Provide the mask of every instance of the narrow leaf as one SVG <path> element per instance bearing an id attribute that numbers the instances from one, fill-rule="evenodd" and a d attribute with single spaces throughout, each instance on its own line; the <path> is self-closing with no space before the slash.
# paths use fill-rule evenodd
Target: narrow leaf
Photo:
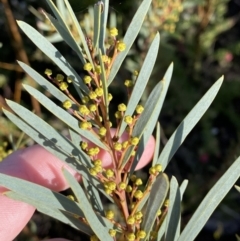
<path id="1" fill-rule="evenodd" d="M 10 191 L 5 193 L 6 196 L 12 199 L 24 202 L 36 207 L 37 210 L 42 213 L 58 220 L 72 227 L 85 233 L 89 235 L 93 235 L 93 233 L 91 229 L 88 225 L 84 223 L 79 221 L 79 216 L 75 214 L 74 215 L 68 212 L 54 208 L 50 205 L 50 206 L 45 204 L 39 203 L 39 201 L 35 199 L 36 200 L 33 200 L 28 197 L 15 192 Z"/>
<path id="2" fill-rule="evenodd" d="M 85 38 L 84 34 L 82 30 L 78 20 L 77 21 L 76 15 L 75 15 L 71 6 L 72 5 L 70 5 L 68 0 L 64 0 L 64 1 L 66 5 L 73 22 L 77 32 L 78 32 L 78 34 L 80 38 L 81 42 L 83 46 L 83 48 L 87 56 L 88 61 L 93 65 L 91 66 L 94 66 L 92 58 L 86 41 Z"/>
<path id="3" fill-rule="evenodd" d="M 182 144 L 186 137 L 192 129 L 200 119 L 209 107 L 218 92 L 223 81 L 223 77 L 221 77 L 208 91 L 195 106 L 185 118 L 181 123 L 176 130 L 172 135 L 168 141 L 161 154 L 157 162 L 161 164 L 164 170 L 175 153 L 181 144 Z"/>
<path id="4" fill-rule="evenodd" d="M 17 21 L 17 22 L 19 26 L 22 30 L 40 50 L 50 58 L 67 76 L 71 76 L 73 78 L 73 82 L 75 86 L 75 88 L 78 92 L 81 98 L 82 96 L 81 92 L 79 92 L 79 87 L 81 84 L 81 89 L 86 93 L 90 92 L 89 91 L 84 83 L 77 73 L 67 61 L 55 47 L 45 38 L 37 31 L 32 27 L 26 23 L 22 21 Z"/>
<path id="5" fill-rule="evenodd" d="M 134 87 L 125 112 L 124 116 L 132 116 L 136 108 L 136 107 L 140 100 L 145 89 L 153 69 L 157 56 L 160 43 L 160 37 L 159 33 L 157 33 L 150 47 L 146 57 L 142 66 L 136 82 L 134 85 Z M 123 121 L 121 124 L 119 132 L 119 136 L 121 136 L 127 125 L 127 123 Z M 118 60 L 114 61 L 117 62 L 117 61 Z"/>
<path id="6" fill-rule="evenodd" d="M 98 48 L 99 42 L 100 31 L 101 17 L 102 6 L 102 2 L 98 1 L 100 2 L 97 2 L 94 6 L 94 36 L 93 43 L 94 49 Z"/>
<path id="7" fill-rule="evenodd" d="M 132 20 L 130 24 L 124 37 L 123 41 L 126 45 L 126 50 L 117 56 L 116 60 L 114 62 L 109 78 L 109 86 L 111 82 L 112 82 L 116 75 L 121 65 L 129 51 L 138 34 L 140 30 L 145 17 L 148 11 L 149 7 L 151 3 L 151 0 L 143 0 L 143 1 L 139 7 Z"/>
<path id="8" fill-rule="evenodd" d="M 158 232 L 158 235 L 156 241 L 158 241 L 162 240 L 164 234 L 166 230 L 167 220 L 166 218 L 165 218 Z M 184 180 L 181 185 L 180 188 L 180 196 L 182 202 L 182 198 L 188 183 L 188 181 L 186 180 Z M 177 234 L 177 237 L 179 237 L 180 233 L 180 225 L 181 221 L 179 221 L 176 234 Z"/>
<path id="9" fill-rule="evenodd" d="M 106 147 L 98 138 L 98 137 L 91 132 L 90 131 L 79 128 L 79 123 L 77 119 L 76 119 L 72 116 L 66 111 L 61 108 L 48 98 L 40 92 L 34 88 L 30 86 L 26 85 L 23 85 L 26 90 L 46 108 L 61 120 L 78 133 L 83 137 L 91 141 L 91 142 L 104 149 L 106 149 Z"/>
<path id="10" fill-rule="evenodd" d="M 79 172 L 82 176 L 84 178 L 91 182 L 94 186 L 98 188 L 98 190 L 102 192 L 111 202 L 113 202 L 112 198 L 108 195 L 105 193 L 103 185 L 95 178 L 93 178 L 90 174 L 88 170 L 80 161 L 83 162 L 85 157 L 86 156 L 84 156 L 77 158 L 64 152 L 61 147 L 57 146 L 54 140 L 54 139 L 49 140 L 49 135 L 42 135 L 41 133 L 25 123 L 20 118 L 8 111 L 3 109 L 4 114 L 17 126 L 23 131 L 27 133 L 30 137 L 47 150 L 54 155 L 64 162 L 71 166 L 74 169 Z M 85 162 L 89 162 L 86 159 Z M 72 152 L 75 153 L 75 151 Z"/>
<path id="11" fill-rule="evenodd" d="M 73 37 L 71 33 L 65 28 L 54 18 L 50 15 L 46 13 L 45 14 L 45 15 L 52 24 L 56 29 L 62 37 L 65 42 L 75 51 L 83 64 L 87 63 L 86 62 L 86 60 L 84 58 L 82 51 L 80 47 Z"/>
<path id="12" fill-rule="evenodd" d="M 234 184 L 238 179 L 240 175 L 240 157 L 238 157 L 236 161 L 232 164 L 224 174 L 211 189 L 208 193 L 203 200 L 182 232 L 178 241 L 184 241 L 188 240 L 191 241 L 195 239 L 213 212 Z"/>
<path id="13" fill-rule="evenodd" d="M 152 164 L 152 166 L 155 166 L 159 155 L 160 147 L 160 125 L 158 121 L 157 123 L 156 132 L 155 145 L 154 154 Z"/>
<path id="14" fill-rule="evenodd" d="M 169 183 L 167 175 L 163 173 L 162 173 L 160 174 L 159 174 L 154 183 L 151 190 L 148 201 L 142 225 L 141 224 L 141 229 L 146 231 L 147 233 L 146 237 L 142 240 L 146 241 L 151 231 L 157 215 L 158 210 L 160 209 L 164 202 L 165 198 L 166 198 L 169 187 Z"/>
<path id="15" fill-rule="evenodd" d="M 0 185 L 5 187 L 10 190 L 20 194 L 24 197 L 28 198 L 32 200 L 35 200 L 37 204 L 36 208 L 47 207 L 55 209 L 64 210 L 69 212 L 70 213 L 75 214 L 81 217 L 84 217 L 84 214 L 77 202 L 72 201 L 68 198 L 63 195 L 56 192 L 52 191 L 49 189 L 34 183 L 11 176 L 3 174 L 0 173 Z"/>
<path id="16" fill-rule="evenodd" d="M 175 241 L 178 237 L 177 231 L 180 221 L 180 212 L 181 196 L 179 187 L 176 179 L 174 176 L 171 178 L 170 185 L 170 190 L 169 203 L 169 207 L 166 219 L 167 220 L 166 227 L 165 237 L 165 241 Z"/>
<path id="17" fill-rule="evenodd" d="M 93 210 L 91 205 L 86 197 L 84 192 L 78 182 L 73 177 L 65 168 L 63 171 L 65 177 L 72 189 L 74 193 L 78 199 L 79 205 L 84 213 L 86 219 L 90 225 L 95 234 L 96 235 L 97 235 L 100 240 L 112 241 L 112 237 L 109 235 L 108 230 L 107 228 L 103 226 L 95 212 Z"/>
<path id="18" fill-rule="evenodd" d="M 105 43 L 106 33 L 107 23 L 109 8 L 109 0 L 102 0 L 103 4 L 103 10 L 101 16 L 100 33 L 99 42 L 99 46 L 101 50 L 102 53 L 105 54 L 106 54 L 105 47 Z"/>

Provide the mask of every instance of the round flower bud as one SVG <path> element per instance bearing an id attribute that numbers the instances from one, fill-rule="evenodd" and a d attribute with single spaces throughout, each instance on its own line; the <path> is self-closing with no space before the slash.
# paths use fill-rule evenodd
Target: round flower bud
<path id="1" fill-rule="evenodd" d="M 136 235 L 138 239 L 142 239 L 146 237 L 146 232 L 142 230 L 138 230 Z"/>
<path id="2" fill-rule="evenodd" d="M 89 94 L 89 98 L 93 100 L 97 98 L 97 94 L 93 91 L 90 91 Z"/>
<path id="3" fill-rule="evenodd" d="M 135 185 L 139 186 L 142 185 L 142 181 L 141 178 L 137 178 L 135 181 Z"/>
<path id="4" fill-rule="evenodd" d="M 151 167 L 150 169 L 149 167 L 149 173 L 152 175 L 156 175 L 156 171 L 157 172 L 155 167 Z"/>
<path id="5" fill-rule="evenodd" d="M 73 77 L 69 76 L 67 78 L 67 82 L 70 83 L 74 82 L 73 81 Z"/>
<path id="6" fill-rule="evenodd" d="M 91 82 L 92 78 L 90 76 L 86 75 L 86 77 L 85 75 L 83 79 L 85 84 L 89 84 Z"/>
<path id="7" fill-rule="evenodd" d="M 120 111 L 121 112 L 126 111 L 126 105 L 122 103 L 118 105 L 118 111 Z"/>
<path id="8" fill-rule="evenodd" d="M 118 142 L 116 142 L 116 144 L 115 142 L 113 146 L 116 151 L 121 151 L 122 149 L 122 144 Z"/>
<path id="9" fill-rule="evenodd" d="M 89 98 L 88 96 L 84 96 L 82 99 L 82 101 L 84 104 L 88 103 L 90 99 Z"/>
<path id="10" fill-rule="evenodd" d="M 124 190 L 126 189 L 127 185 L 125 182 L 121 182 L 119 184 L 118 183 L 119 189 Z"/>
<path id="11" fill-rule="evenodd" d="M 101 136 L 105 136 L 107 131 L 105 127 L 101 127 L 99 130 L 99 135 Z"/>
<path id="12" fill-rule="evenodd" d="M 84 150 L 88 147 L 88 143 L 86 142 L 81 142 L 81 145 L 80 145 L 83 150 Z"/>
<path id="13" fill-rule="evenodd" d="M 126 239 L 129 241 L 134 241 L 135 239 L 135 234 L 133 233 L 127 233 L 126 235 Z"/>
<path id="14" fill-rule="evenodd" d="M 142 212 L 140 211 L 139 211 L 134 214 L 136 215 L 134 215 L 136 220 L 140 220 L 143 216 Z"/>
<path id="15" fill-rule="evenodd" d="M 57 74 L 56 79 L 56 80 L 60 82 L 63 81 L 64 77 L 62 74 Z"/>
<path id="16" fill-rule="evenodd" d="M 83 69 L 87 71 L 91 71 L 93 67 L 91 63 L 86 63 L 85 65 L 84 63 Z"/>
<path id="17" fill-rule="evenodd" d="M 130 215 L 127 219 L 127 224 L 132 225 L 135 223 L 135 217 L 131 216 Z"/>
<path id="18" fill-rule="evenodd" d="M 113 97 L 111 93 L 108 93 L 108 101 L 110 102 L 111 101 Z"/>
<path id="19" fill-rule="evenodd" d="M 67 100 L 63 102 L 63 106 L 66 110 L 67 109 L 71 108 L 72 104 L 70 100 Z"/>
<path id="20" fill-rule="evenodd" d="M 101 67 L 102 66 L 98 65 L 96 66 L 95 67 L 95 71 L 97 74 L 101 74 Z"/>
<path id="21" fill-rule="evenodd" d="M 117 119 L 121 119 L 122 117 L 122 113 L 120 111 L 116 111 L 115 114 L 115 118 Z"/>
<path id="22" fill-rule="evenodd" d="M 132 117 L 128 115 L 129 116 L 125 116 L 124 119 L 124 120 L 127 124 L 131 125 L 133 121 L 133 118 Z"/>
<path id="23" fill-rule="evenodd" d="M 128 185 L 126 188 L 126 192 L 129 193 L 132 191 L 132 186 Z"/>
<path id="24" fill-rule="evenodd" d="M 109 30 L 110 36 L 114 37 L 118 35 L 118 30 L 114 27 Z"/>
<path id="25" fill-rule="evenodd" d="M 65 82 L 61 82 L 59 85 L 59 88 L 63 91 L 67 90 L 68 86 L 69 85 Z"/>
<path id="26" fill-rule="evenodd" d="M 106 177 L 109 178 L 113 177 L 114 175 L 114 171 L 110 169 L 107 169 L 105 173 Z"/>
<path id="27" fill-rule="evenodd" d="M 111 237 L 115 237 L 116 235 L 116 230 L 112 229 L 109 230 L 109 234 Z"/>
<path id="28" fill-rule="evenodd" d="M 138 199 L 141 199 L 143 196 L 143 194 L 141 190 L 137 190 L 134 194 L 134 197 Z"/>
<path id="29" fill-rule="evenodd" d="M 103 94 L 103 88 L 99 87 L 95 89 L 95 92 L 98 97 L 101 97 Z"/>
<path id="30" fill-rule="evenodd" d="M 136 113 L 139 114 L 141 114 L 143 112 L 144 108 L 142 105 L 137 105 L 136 109 Z"/>
<path id="31" fill-rule="evenodd" d="M 133 81 L 131 80 L 125 80 L 124 85 L 127 87 L 132 87 L 133 85 Z"/>
<path id="32" fill-rule="evenodd" d="M 117 50 L 120 52 L 124 51 L 126 48 L 126 44 L 124 42 L 120 41 L 118 41 L 117 44 Z"/>
<path id="33" fill-rule="evenodd" d="M 51 76 L 52 74 L 52 70 L 50 69 L 46 69 L 44 73 L 48 76 Z"/>
<path id="34" fill-rule="evenodd" d="M 83 115 L 89 115 L 90 111 L 87 107 L 86 105 L 80 105 L 79 108 L 79 112 Z"/>
<path id="35" fill-rule="evenodd" d="M 155 168 L 157 172 L 161 172 L 162 170 L 162 165 L 161 164 L 157 164 L 156 166 L 155 164 Z"/>
<path id="36" fill-rule="evenodd" d="M 114 212 L 111 210 L 107 210 L 106 213 L 106 218 L 111 220 L 112 219 L 114 218 Z"/>
<path id="37" fill-rule="evenodd" d="M 132 145 L 136 146 L 139 142 L 139 138 L 137 137 L 132 137 L 130 140 L 131 145 Z"/>

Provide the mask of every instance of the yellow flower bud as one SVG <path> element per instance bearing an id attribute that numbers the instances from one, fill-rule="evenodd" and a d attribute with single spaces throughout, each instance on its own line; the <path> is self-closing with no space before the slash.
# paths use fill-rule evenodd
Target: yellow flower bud
<path id="1" fill-rule="evenodd" d="M 86 142 L 81 142 L 81 147 L 84 151 L 88 146 L 88 143 Z"/>
<path id="2" fill-rule="evenodd" d="M 46 69 L 44 73 L 48 76 L 51 76 L 52 74 L 52 70 L 50 69 Z"/>
<path id="3" fill-rule="evenodd" d="M 124 190 L 126 189 L 127 185 L 125 182 L 120 182 L 118 186 L 119 186 L 119 189 Z"/>
<path id="4" fill-rule="evenodd" d="M 63 102 L 63 106 L 66 110 L 67 109 L 71 108 L 72 104 L 70 100 L 67 100 Z"/>
<path id="5" fill-rule="evenodd" d="M 110 36 L 114 37 L 118 35 L 118 30 L 114 27 L 109 30 Z"/>
<path id="6" fill-rule="evenodd" d="M 90 91 L 89 94 L 89 98 L 93 100 L 97 98 L 97 94 L 93 91 Z"/>
<path id="7" fill-rule="evenodd" d="M 136 113 L 139 114 L 141 114 L 143 112 L 144 108 L 142 105 L 137 105 L 136 109 Z"/>
<path id="8" fill-rule="evenodd" d="M 83 115 L 89 115 L 90 111 L 87 107 L 87 106 L 84 105 L 80 105 L 79 108 L 79 112 Z"/>
<path id="9" fill-rule="evenodd" d="M 90 76 L 86 75 L 86 77 L 85 75 L 83 79 L 85 84 L 89 84 L 91 82 L 92 78 Z"/>
<path id="10" fill-rule="evenodd" d="M 133 85 L 133 81 L 131 80 L 125 80 L 124 85 L 127 87 L 132 87 Z"/>
<path id="11" fill-rule="evenodd" d="M 130 140 L 131 145 L 132 145 L 136 146 L 139 142 L 139 138 L 137 137 L 132 137 Z"/>
<path id="12" fill-rule="evenodd" d="M 124 51 L 126 48 L 126 46 L 124 42 L 120 41 L 118 41 L 117 44 L 117 50 L 120 52 Z"/>
<path id="13" fill-rule="evenodd" d="M 118 111 L 122 112 L 125 111 L 126 111 L 126 105 L 122 103 L 123 104 L 119 104 L 118 107 Z"/>
<path id="14" fill-rule="evenodd" d="M 62 74 L 57 74 L 56 79 L 56 80 L 60 82 L 63 81 L 64 77 Z"/>
<path id="15" fill-rule="evenodd" d="M 117 119 L 121 119 L 122 117 L 122 113 L 120 111 L 116 111 L 115 114 L 115 118 Z"/>
<path id="16" fill-rule="evenodd" d="M 111 210 L 107 210 L 106 213 L 106 218 L 111 220 L 112 219 L 114 218 L 114 212 Z"/>
<path id="17" fill-rule="evenodd" d="M 82 101 L 84 104 L 88 103 L 90 99 L 89 98 L 88 96 L 84 96 L 82 99 Z"/>
<path id="18" fill-rule="evenodd" d="M 132 225 L 135 223 L 135 217 L 131 216 L 130 215 L 127 219 L 127 224 Z"/>
<path id="19" fill-rule="evenodd" d="M 91 104 L 89 107 L 89 109 L 91 112 L 95 112 L 97 110 L 97 106 L 95 104 Z"/>
<path id="20" fill-rule="evenodd" d="M 105 127 L 101 127 L 99 130 L 99 135 L 101 136 L 105 136 L 107 131 Z"/>
<path id="21" fill-rule="evenodd" d="M 68 86 L 69 85 L 65 82 L 61 82 L 59 85 L 59 88 L 63 91 L 67 90 Z"/>
<path id="22" fill-rule="evenodd" d="M 118 142 L 116 142 L 116 144 L 115 142 L 113 146 L 115 150 L 120 151 L 122 150 L 122 144 Z"/>
<path id="23" fill-rule="evenodd" d="M 95 92 L 98 97 L 101 97 L 103 94 L 103 88 L 99 87 L 95 89 Z"/>
<path id="24" fill-rule="evenodd" d="M 96 66 L 95 67 L 95 71 L 97 74 L 101 74 L 101 67 L 102 66 L 98 65 Z"/>
<path id="25" fill-rule="evenodd" d="M 124 120 L 127 124 L 131 125 L 129 124 L 132 124 L 133 120 L 134 119 L 130 116 L 125 116 Z"/>
<path id="26" fill-rule="evenodd" d="M 142 181 L 141 178 L 137 178 L 135 181 L 135 185 L 139 186 L 142 185 Z"/>
<path id="27" fill-rule="evenodd" d="M 113 177 L 114 175 L 114 171 L 110 169 L 107 169 L 105 173 L 106 177 L 109 178 Z"/>
<path id="28" fill-rule="evenodd" d="M 161 172 L 162 170 L 162 165 L 161 164 L 157 164 L 155 167 L 155 168 L 157 172 Z"/>
<path id="29" fill-rule="evenodd" d="M 110 102 L 111 101 L 113 97 L 111 93 L 108 93 L 108 101 Z"/>
<path id="30" fill-rule="evenodd" d="M 126 188 L 126 192 L 129 193 L 132 191 L 132 186 L 128 185 Z"/>
<path id="31" fill-rule="evenodd" d="M 73 77 L 69 76 L 67 78 L 67 82 L 70 83 L 74 82 L 73 81 Z"/>
<path id="32" fill-rule="evenodd" d="M 127 233 L 126 235 L 126 239 L 129 241 L 134 241 L 135 239 L 135 234 L 133 233 Z"/>
<path id="33" fill-rule="evenodd" d="M 140 211 L 139 211 L 134 214 L 136 215 L 134 215 L 136 220 L 140 220 L 143 216 L 142 212 Z"/>
<path id="34" fill-rule="evenodd" d="M 116 235 L 116 230 L 112 229 L 109 230 L 109 234 L 111 237 L 115 237 Z"/>
<path id="35" fill-rule="evenodd" d="M 136 236 L 138 237 L 136 238 L 142 239 L 146 237 L 146 232 L 142 230 L 138 230 Z"/>
<path id="36" fill-rule="evenodd" d="M 137 190 L 134 194 L 134 197 L 138 199 L 141 199 L 143 196 L 143 194 L 141 190 Z"/>
<path id="37" fill-rule="evenodd" d="M 153 175 L 157 174 L 155 173 L 157 172 L 155 167 L 151 167 L 149 170 L 149 173 Z"/>
<path id="38" fill-rule="evenodd" d="M 86 63 L 85 65 L 84 63 L 83 69 L 87 71 L 91 71 L 93 67 L 91 63 Z"/>

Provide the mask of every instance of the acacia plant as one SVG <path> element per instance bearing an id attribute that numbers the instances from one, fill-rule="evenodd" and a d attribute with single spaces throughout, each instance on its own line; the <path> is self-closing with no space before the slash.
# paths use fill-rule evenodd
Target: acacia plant
<path id="1" fill-rule="evenodd" d="M 160 126 L 157 122 L 169 85 L 173 69 L 172 63 L 151 92 L 144 105 L 139 104 L 155 63 L 160 42 L 160 35 L 156 33 L 139 72 L 135 72 L 135 78 L 131 80 L 121 80 L 128 93 L 127 103 L 120 103 L 114 115 L 110 115 L 110 107 L 113 96 L 109 92 L 109 87 L 114 80 L 135 39 L 139 32 L 152 0 L 143 0 L 132 20 L 122 40 L 118 36 L 118 31 L 115 27 L 107 30 L 107 21 L 109 4 L 108 0 L 104 0 L 94 5 L 94 34 L 92 39 L 85 37 L 82 29 L 68 1 L 64 0 L 68 14 L 71 18 L 76 35 L 72 34 L 59 11 L 51 0 L 46 0 L 50 7 L 55 17 L 45 13 L 48 19 L 64 40 L 79 58 L 79 68 L 85 70 L 85 76 L 80 77 L 58 50 L 36 30 L 25 22 L 18 21 L 18 25 L 40 50 L 48 56 L 59 68 L 64 74 L 54 74 L 49 68 L 45 72 L 46 78 L 24 63 L 19 61 L 19 65 L 43 88 L 63 104 L 58 105 L 38 90 L 28 85 L 23 85 L 25 89 L 46 108 L 67 125 L 70 137 L 65 137 L 39 117 L 22 106 L 8 99 L 7 103 L 16 114 L 3 110 L 6 116 L 40 145 L 76 170 L 82 177 L 82 185 L 64 168 L 63 173 L 73 192 L 75 197 L 70 198 L 33 183 L 0 173 L 0 184 L 10 190 L 4 194 L 8 197 L 28 203 L 36 207 L 38 211 L 51 216 L 89 235 L 92 240 L 110 241 L 115 240 L 142 240 L 189 241 L 194 240 L 214 210 L 239 177 L 240 171 L 240 158 L 238 158 L 209 192 L 203 200 L 186 226 L 181 231 L 181 218 L 180 209 L 182 198 L 188 182 L 186 179 L 180 186 L 173 175 L 170 180 L 164 172 L 172 157 L 186 137 L 208 108 L 215 97 L 223 81 L 222 77 L 211 87 L 181 123 L 160 152 Z M 148 179 L 145 184 L 134 172 L 146 148 L 154 148 Z M 108 167 L 103 167 L 98 154 L 103 151 L 109 155 L 110 163 Z M 101 198 L 115 205 L 113 210 L 106 210 Z M 156 144 L 149 146 L 149 139 L 153 143 L 152 134 L 156 126 Z M 76 91 L 71 91 L 70 84 L 74 87 Z M 113 121 L 109 116 L 116 116 Z"/>

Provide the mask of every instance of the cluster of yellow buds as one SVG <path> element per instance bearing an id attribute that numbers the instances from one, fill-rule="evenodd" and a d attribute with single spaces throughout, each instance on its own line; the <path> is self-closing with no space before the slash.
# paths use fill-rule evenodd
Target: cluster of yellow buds
<path id="1" fill-rule="evenodd" d="M 179 20 L 180 15 L 183 10 L 183 0 L 155 0 L 151 3 L 153 4 L 153 9 L 155 9 L 151 12 L 151 16 L 149 16 L 150 22 L 154 24 L 157 27 L 162 26 L 163 29 L 168 32 L 173 33 L 175 32 L 176 25 Z"/>

